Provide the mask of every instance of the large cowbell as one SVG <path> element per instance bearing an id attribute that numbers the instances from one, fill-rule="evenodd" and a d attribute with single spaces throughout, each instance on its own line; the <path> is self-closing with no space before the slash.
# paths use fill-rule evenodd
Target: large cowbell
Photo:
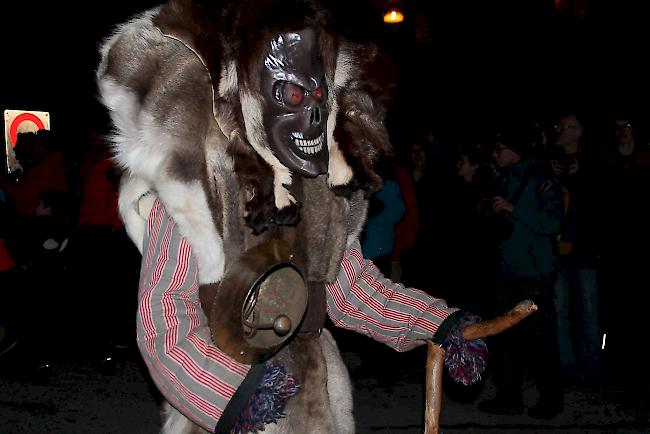
<path id="1" fill-rule="evenodd" d="M 298 329 L 307 309 L 308 291 L 304 278 L 287 244 L 280 240 L 275 239 L 267 241 L 247 250 L 230 266 L 215 295 L 210 312 L 210 327 L 213 341 L 223 351 L 234 359 L 242 363 L 251 364 L 262 362 L 275 354 Z"/>

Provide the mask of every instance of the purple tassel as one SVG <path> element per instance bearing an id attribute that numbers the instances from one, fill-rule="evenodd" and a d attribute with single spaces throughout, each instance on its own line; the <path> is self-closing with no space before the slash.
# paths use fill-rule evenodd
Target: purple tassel
<path id="1" fill-rule="evenodd" d="M 286 372 L 283 366 L 275 362 L 270 362 L 266 364 L 267 369 L 260 383 L 253 394 L 239 417 L 235 426 L 232 432 L 236 434 L 263 431 L 266 424 L 275 422 L 284 416 L 284 410 L 287 400 L 298 392 L 298 386 L 292 376 Z"/>
<path id="2" fill-rule="evenodd" d="M 445 358 L 445 363 L 453 380 L 464 385 L 469 385 L 473 384 L 481 379 L 481 375 L 485 371 L 487 362 L 487 346 L 482 339 L 478 339 L 467 341 L 463 338 L 461 330 L 467 325 L 480 322 L 480 317 L 473 315 L 465 314 L 447 336 L 443 344 L 446 353 Z"/>

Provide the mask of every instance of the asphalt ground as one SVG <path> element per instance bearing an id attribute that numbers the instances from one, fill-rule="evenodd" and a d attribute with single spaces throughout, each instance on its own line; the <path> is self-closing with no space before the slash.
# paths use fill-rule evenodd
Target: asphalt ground
<path id="1" fill-rule="evenodd" d="M 59 351 L 50 358 L 51 366 L 39 375 L 21 355 L 26 351 L 18 347 L 0 359 L 0 434 L 44 433 L 83 434 L 157 433 L 160 427 L 158 411 L 159 394 L 149 380 L 137 350 L 132 346 L 111 349 L 108 353 L 96 348 L 75 346 L 70 344 L 58 346 Z M 483 379 L 475 387 L 458 386 L 445 377 L 440 429 L 445 434 L 466 433 L 616 433 L 627 434 L 650 433 L 650 401 L 646 388 L 607 380 L 597 387 L 567 386 L 564 411 L 552 420 L 535 420 L 525 414 L 518 416 L 498 416 L 479 412 L 477 402 L 493 397 L 494 391 L 488 370 Z M 423 429 L 423 396 L 425 353 L 424 347 L 400 354 L 358 335 L 345 331 L 334 331 L 353 382 L 357 433 L 421 433 Z M 528 384 L 524 393 L 526 405 L 534 405 L 536 397 L 536 391 Z"/>

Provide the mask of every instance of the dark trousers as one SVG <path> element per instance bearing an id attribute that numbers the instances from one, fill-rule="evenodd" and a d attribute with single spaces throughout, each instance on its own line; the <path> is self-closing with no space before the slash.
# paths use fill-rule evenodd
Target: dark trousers
<path id="1" fill-rule="evenodd" d="M 559 375 L 560 371 L 559 353 L 556 332 L 556 313 L 554 301 L 554 287 L 556 279 L 555 275 L 551 277 L 538 278 L 502 278 L 497 289 L 495 307 L 503 314 L 524 299 L 531 299 L 539 307 L 536 312 L 512 328 L 491 338 L 488 342 L 490 357 L 488 366 L 494 379 L 498 397 L 521 402 L 523 395 L 524 374 L 528 372 L 538 390 L 541 400 L 562 400 L 562 392 Z"/>

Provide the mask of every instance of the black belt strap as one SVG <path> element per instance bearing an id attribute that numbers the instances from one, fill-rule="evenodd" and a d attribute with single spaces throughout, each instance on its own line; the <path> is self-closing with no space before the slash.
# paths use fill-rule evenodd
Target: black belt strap
<path id="1" fill-rule="evenodd" d="M 216 434 L 230 434 L 238 418 L 243 411 L 250 398 L 253 394 L 261 381 L 267 366 L 263 363 L 252 365 L 247 375 L 230 400 L 216 426 L 215 431 Z"/>

